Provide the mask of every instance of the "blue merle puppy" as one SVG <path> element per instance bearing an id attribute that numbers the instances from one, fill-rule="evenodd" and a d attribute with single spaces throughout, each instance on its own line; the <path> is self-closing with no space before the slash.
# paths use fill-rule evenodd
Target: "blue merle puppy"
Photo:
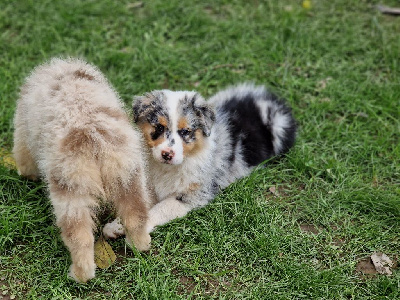
<path id="1" fill-rule="evenodd" d="M 192 91 L 157 90 L 135 98 L 133 103 L 134 119 L 143 134 L 148 150 L 148 172 L 149 186 L 153 188 L 156 204 L 150 209 L 147 229 L 150 233 L 155 226 L 162 225 L 176 218 L 185 216 L 189 211 L 207 205 L 219 191 L 238 179 L 249 174 L 256 166 L 273 157 L 287 152 L 294 144 L 296 133 L 296 124 L 290 108 L 283 101 L 263 87 L 250 84 L 243 84 L 221 91 L 206 101 L 197 93 Z M 114 237 L 124 233 L 117 220 L 106 225 L 104 232 L 107 237 Z"/>

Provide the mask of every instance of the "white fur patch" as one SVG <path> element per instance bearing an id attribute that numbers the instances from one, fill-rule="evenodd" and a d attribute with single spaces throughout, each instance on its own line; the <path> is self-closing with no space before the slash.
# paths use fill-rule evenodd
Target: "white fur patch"
<path id="1" fill-rule="evenodd" d="M 114 239 L 125 234 L 125 231 L 121 222 L 120 218 L 118 216 L 113 222 L 109 223 L 106 224 L 103 229 L 103 234 L 105 237 L 106 238 L 110 238 Z"/>
<path id="2" fill-rule="evenodd" d="M 277 112 L 274 118 L 274 123 L 272 129 L 274 137 L 273 142 L 274 149 L 275 153 L 279 153 L 282 148 L 282 141 L 285 135 L 285 128 L 287 128 L 290 121 L 288 115 L 285 115 L 279 112 Z"/>
<path id="3" fill-rule="evenodd" d="M 282 140 L 285 134 L 285 128 L 287 128 L 290 121 L 290 116 L 283 114 L 277 110 L 276 104 L 269 101 L 257 101 L 256 104 L 259 108 L 264 125 L 267 124 L 272 128 L 272 132 L 274 137 L 272 141 L 275 153 L 279 153 L 282 148 L 282 144 L 281 140 Z M 268 117 L 269 114 L 269 119 Z"/>

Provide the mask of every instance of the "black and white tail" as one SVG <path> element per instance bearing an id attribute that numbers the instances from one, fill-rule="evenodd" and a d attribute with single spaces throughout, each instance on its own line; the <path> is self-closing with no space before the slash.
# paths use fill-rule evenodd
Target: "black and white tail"
<path id="1" fill-rule="evenodd" d="M 228 121 L 229 126 L 228 128 L 232 142 L 231 146 L 235 149 L 239 149 L 244 159 L 248 166 L 254 166 L 274 156 L 287 152 L 294 145 L 296 134 L 296 123 L 290 108 L 286 105 L 284 101 L 268 91 L 262 86 L 256 86 L 253 84 L 244 84 L 229 88 L 218 93 L 208 101 L 215 106 L 218 114 Z"/>

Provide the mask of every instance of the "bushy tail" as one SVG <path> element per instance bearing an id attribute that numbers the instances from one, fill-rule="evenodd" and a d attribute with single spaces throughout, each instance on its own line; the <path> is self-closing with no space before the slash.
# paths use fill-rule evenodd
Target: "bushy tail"
<path id="1" fill-rule="evenodd" d="M 264 97 L 258 101 L 262 118 L 265 124 L 271 131 L 273 147 L 275 155 L 286 153 L 293 145 L 295 141 L 297 128 L 296 122 L 293 116 L 290 108 L 281 100 L 276 96 L 266 91 L 265 92 L 265 97 Z"/>
<path id="2" fill-rule="evenodd" d="M 295 139 L 297 126 L 290 108 L 284 102 L 275 95 L 267 91 L 265 87 L 247 83 L 232 87 L 222 91 L 213 96 L 209 101 L 216 108 L 219 118 L 225 120 L 228 125 L 227 130 L 229 131 L 232 142 L 232 160 L 241 155 L 249 166 L 254 166 L 274 156 L 285 153 L 293 146 Z"/>

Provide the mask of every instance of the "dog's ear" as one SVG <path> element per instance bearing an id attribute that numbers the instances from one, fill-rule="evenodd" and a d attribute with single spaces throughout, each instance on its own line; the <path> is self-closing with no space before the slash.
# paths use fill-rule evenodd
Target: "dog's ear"
<path id="1" fill-rule="evenodd" d="M 137 123 L 142 119 L 148 115 L 152 110 L 154 110 L 153 104 L 156 99 L 157 94 L 157 90 L 153 92 L 147 93 L 141 96 L 136 96 L 134 97 L 132 106 L 133 108 L 133 112 L 134 122 Z"/>
<path id="2" fill-rule="evenodd" d="M 202 130 L 204 135 L 208 137 L 209 135 L 210 137 L 212 127 L 215 121 L 215 111 L 214 107 L 207 103 L 205 101 L 199 94 L 195 94 L 195 95 L 192 99 L 192 103 L 194 111 L 199 122 L 199 126 Z"/>

